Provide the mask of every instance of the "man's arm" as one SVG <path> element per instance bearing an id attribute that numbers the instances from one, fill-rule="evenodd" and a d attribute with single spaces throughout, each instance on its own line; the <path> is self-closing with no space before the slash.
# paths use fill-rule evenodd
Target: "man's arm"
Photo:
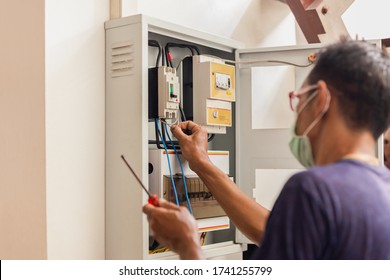
<path id="1" fill-rule="evenodd" d="M 269 211 L 244 194 L 233 181 L 210 161 L 207 152 L 207 133 L 205 129 L 192 122 L 185 122 L 171 128 L 172 132 L 179 141 L 184 158 L 188 161 L 191 169 L 198 174 L 198 175 L 212 193 L 226 213 L 239 230 L 253 242 L 258 245 L 262 240 L 265 229 L 266 222 L 269 215 Z"/>

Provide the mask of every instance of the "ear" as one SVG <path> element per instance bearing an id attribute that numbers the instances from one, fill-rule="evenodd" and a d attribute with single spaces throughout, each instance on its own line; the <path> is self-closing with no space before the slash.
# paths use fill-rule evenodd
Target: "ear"
<path id="1" fill-rule="evenodd" d="M 320 79 L 317 83 L 318 89 L 318 99 L 315 106 L 316 106 L 316 110 L 319 110 L 319 112 L 327 111 L 330 105 L 331 97 L 328 87 L 325 81 L 321 80 Z"/>

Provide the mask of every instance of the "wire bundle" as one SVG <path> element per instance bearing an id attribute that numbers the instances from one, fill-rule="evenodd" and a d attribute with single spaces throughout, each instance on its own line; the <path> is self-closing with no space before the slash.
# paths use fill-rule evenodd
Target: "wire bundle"
<path id="1" fill-rule="evenodd" d="M 178 206 L 179 205 L 178 194 L 177 196 L 177 191 L 173 177 L 172 168 L 171 169 L 171 164 L 167 147 L 163 137 L 162 138 L 161 133 L 158 124 L 158 120 L 156 117 L 155 123 L 156 121 L 156 126 L 159 137 L 160 137 L 163 144 L 167 159 L 170 176 L 171 183 L 174 194 L 175 202 Z"/>
<path id="2" fill-rule="evenodd" d="M 188 194 L 188 190 L 187 186 L 186 181 L 184 170 L 182 164 L 181 158 L 180 158 L 176 149 L 174 145 L 173 146 L 173 148 L 181 169 L 183 182 L 186 199 L 188 207 L 189 210 L 192 215 L 193 213 L 192 208 Z M 166 126 L 165 125 L 166 134 L 167 134 L 170 141 L 173 144 L 173 142 L 170 136 L 169 135 L 168 131 Z"/>

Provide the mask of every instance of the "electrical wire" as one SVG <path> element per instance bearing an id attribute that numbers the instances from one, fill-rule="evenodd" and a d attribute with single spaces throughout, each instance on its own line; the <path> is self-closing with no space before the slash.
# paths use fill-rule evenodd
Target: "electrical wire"
<path id="1" fill-rule="evenodd" d="M 179 118 L 175 118 L 173 122 L 171 123 L 167 122 L 168 119 L 162 118 L 160 118 L 160 121 L 170 127 L 174 125 L 177 125 L 179 122 Z"/>
<path id="2" fill-rule="evenodd" d="M 171 63 L 168 56 L 168 52 L 170 52 L 165 48 L 167 47 L 163 48 L 164 52 L 163 50 L 166 62 L 166 64 L 168 67 L 172 67 L 171 64 Z"/>
<path id="3" fill-rule="evenodd" d="M 165 60 L 166 56 L 165 53 L 165 49 L 166 48 L 162 47 L 162 66 L 165 66 Z M 167 66 L 169 66 L 168 64 Z"/>
<path id="4" fill-rule="evenodd" d="M 196 52 L 199 56 L 200 52 L 197 46 L 189 44 L 182 44 L 178 43 L 168 42 L 165 46 L 168 52 L 171 47 L 185 48 L 189 49 L 192 55 L 196 54 L 194 53 Z"/>
<path id="5" fill-rule="evenodd" d="M 165 52 L 167 59 L 168 63 L 168 67 L 169 66 L 173 68 L 172 60 L 170 56 L 170 48 L 176 47 L 181 48 L 186 48 L 190 50 L 191 54 L 191 56 L 194 56 L 195 54 L 200 55 L 200 51 L 198 47 L 196 45 L 186 44 L 182 44 L 170 42 L 168 42 L 165 46 Z M 179 62 L 179 66 L 180 64 L 182 62 Z"/>
<path id="6" fill-rule="evenodd" d="M 159 143 L 161 143 L 159 139 L 159 135 L 158 131 L 159 132 L 158 124 L 155 120 L 154 122 L 155 126 L 155 139 L 156 139 L 155 141 L 151 140 L 149 140 L 149 144 L 156 144 L 158 149 L 163 149 L 164 147 Z"/>
<path id="7" fill-rule="evenodd" d="M 205 243 L 206 242 L 207 232 L 202 232 L 200 238 L 201 242 L 201 246 L 203 246 Z"/>
<path id="8" fill-rule="evenodd" d="M 179 108 L 182 121 L 185 122 L 186 121 L 186 117 L 182 106 L 180 105 L 182 104 L 179 104 Z"/>
<path id="9" fill-rule="evenodd" d="M 149 254 L 155 254 L 162 253 L 170 251 L 169 248 L 165 247 L 161 247 L 163 248 L 150 248 L 149 250 Z M 204 246 L 206 242 L 207 236 L 207 232 L 202 232 L 200 236 L 200 240 L 201 246 Z"/>
<path id="10" fill-rule="evenodd" d="M 149 254 L 155 254 L 162 253 L 170 251 L 169 248 L 163 247 L 161 248 L 160 248 L 153 250 L 149 250 Z"/>
<path id="11" fill-rule="evenodd" d="M 176 70 L 177 72 L 180 66 L 184 60 L 185 59 L 189 57 L 193 57 L 189 55 L 188 55 L 184 57 L 179 61 L 179 63 L 176 68 Z"/>
<path id="12" fill-rule="evenodd" d="M 298 67 L 304 68 L 313 65 L 313 62 L 311 61 L 307 64 L 299 64 L 287 61 L 277 60 L 263 60 L 245 61 L 239 61 L 224 59 L 216 56 L 210 55 L 204 55 L 209 57 L 218 59 L 228 63 L 235 64 L 250 64 L 269 63 L 277 63 L 289 65 L 293 66 Z"/>
<path id="13" fill-rule="evenodd" d="M 215 134 L 210 134 L 208 138 L 208 142 L 210 142 L 215 138 Z"/>
<path id="14" fill-rule="evenodd" d="M 165 127 L 167 124 L 163 122 L 162 123 L 162 127 L 163 125 L 162 131 L 162 135 L 168 149 L 173 150 L 173 146 L 177 149 L 180 149 L 180 146 L 178 141 L 173 141 L 174 145 L 172 146 L 172 143 L 168 143 L 168 141 L 166 137 L 166 134 Z"/>
<path id="15" fill-rule="evenodd" d="M 159 63 L 162 53 L 162 47 L 160 43 L 158 41 L 154 40 L 149 40 L 148 43 L 149 46 L 153 47 L 157 47 L 159 49 L 158 54 L 156 61 L 156 67 L 160 66 L 159 65 Z"/>
<path id="16" fill-rule="evenodd" d="M 282 64 L 289 65 L 301 68 L 311 67 L 309 66 L 313 65 L 313 62 L 310 62 L 306 64 L 297 64 L 292 62 L 277 60 L 266 60 L 262 61 L 226 61 L 229 62 L 237 64 L 251 64 L 268 63 L 277 63 Z"/>
<path id="17" fill-rule="evenodd" d="M 297 64 L 292 62 L 277 60 L 267 60 L 264 62 L 271 63 L 277 63 L 289 65 L 297 67 L 304 68 L 311 66 L 313 63 L 314 62 L 310 62 L 307 64 Z M 238 62 L 238 64 L 253 64 L 253 62 Z M 261 63 L 261 61 L 258 61 L 254 63 Z"/>
<path id="18" fill-rule="evenodd" d="M 162 146 L 162 141 L 161 141 L 158 133 L 159 129 L 157 123 L 154 118 L 153 120 L 155 127 L 155 140 L 150 140 L 149 139 L 148 144 L 154 144 L 156 145 L 158 149 L 164 149 L 164 146 Z M 179 149 L 180 149 L 179 142 L 177 141 L 173 141 L 176 148 Z M 165 136 L 165 130 L 162 130 L 163 132 L 164 141 L 167 142 Z M 166 145 L 167 149 L 171 149 L 172 151 L 173 147 L 170 145 Z"/>
<path id="19" fill-rule="evenodd" d="M 152 145 L 156 145 L 158 149 L 164 149 L 164 148 L 161 144 L 163 143 L 159 139 L 158 129 L 156 123 L 155 124 L 155 139 L 157 140 L 148 140 L 148 144 Z M 209 134 L 208 136 L 208 140 L 206 141 L 210 142 L 214 139 L 216 135 L 214 134 Z M 176 149 L 180 150 L 180 146 L 178 141 L 173 141 L 173 145 L 174 145 Z M 169 146 L 166 142 L 166 146 L 168 150 L 172 150 L 173 148 L 173 147 L 170 143 Z M 163 132 L 164 141 L 167 142 L 166 139 L 165 134 L 166 134 L 164 129 Z M 165 124 L 163 121 L 162 123 L 165 125 Z M 168 126 L 170 125 L 168 124 L 167 124 Z"/>
<path id="20" fill-rule="evenodd" d="M 168 150 L 166 146 L 166 144 L 161 134 L 158 124 L 158 118 L 156 118 L 155 121 L 157 123 L 158 133 L 163 143 L 164 149 L 166 153 L 168 165 L 172 187 L 174 194 L 176 204 L 179 205 L 179 202 L 176 187 L 174 181 L 172 172 L 170 159 L 169 157 Z"/>
<path id="21" fill-rule="evenodd" d="M 191 214 L 192 216 L 193 212 L 190 200 L 188 194 L 188 189 L 187 187 L 185 175 L 181 159 L 180 158 L 171 138 L 168 131 L 167 126 L 165 126 L 166 133 L 172 145 L 178 161 L 182 173 L 182 177 L 185 194 L 186 199 L 189 211 Z"/>

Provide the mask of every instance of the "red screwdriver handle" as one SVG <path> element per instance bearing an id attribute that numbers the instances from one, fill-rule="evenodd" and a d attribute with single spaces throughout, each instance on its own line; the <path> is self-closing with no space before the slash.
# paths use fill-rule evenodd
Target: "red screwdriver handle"
<path id="1" fill-rule="evenodd" d="M 157 207 L 159 206 L 159 203 L 157 195 L 153 194 L 155 195 L 150 196 L 148 199 L 148 203 Z"/>

